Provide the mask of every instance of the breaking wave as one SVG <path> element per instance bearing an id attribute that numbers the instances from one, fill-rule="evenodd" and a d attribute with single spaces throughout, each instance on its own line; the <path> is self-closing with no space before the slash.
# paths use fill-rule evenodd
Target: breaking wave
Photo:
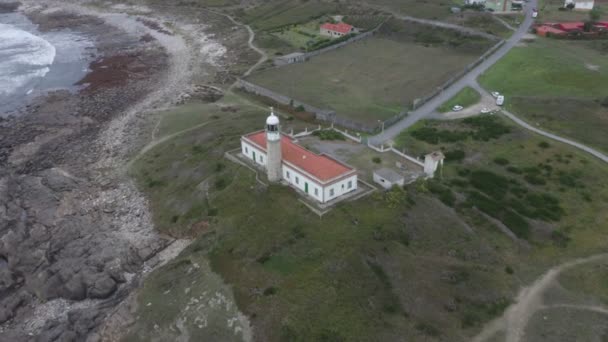
<path id="1" fill-rule="evenodd" d="M 27 86 L 35 80 L 43 77 L 49 72 L 49 68 L 56 56 L 56 50 L 54 46 L 44 39 L 28 32 L 20 29 L 11 25 L 0 24 L 0 96 L 4 96 L 9 95 Z"/>

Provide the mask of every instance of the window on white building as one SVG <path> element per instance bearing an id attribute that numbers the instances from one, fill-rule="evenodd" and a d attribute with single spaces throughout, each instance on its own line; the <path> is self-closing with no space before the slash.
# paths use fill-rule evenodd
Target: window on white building
<path id="1" fill-rule="evenodd" d="M 331 188 L 329 194 L 331 195 L 329 196 L 334 196 L 334 190 L 335 189 Z"/>
<path id="2" fill-rule="evenodd" d="M 245 147 L 245 151 L 247 155 L 248 153 L 249 152 L 247 147 Z"/>
<path id="3" fill-rule="evenodd" d="M 318 196 L 318 189 L 316 188 L 314 188 L 314 195 L 317 196 Z"/>
<path id="4" fill-rule="evenodd" d="M 286 178 L 289 179 L 290 177 L 290 172 L 288 171 L 286 171 Z"/>
<path id="5" fill-rule="evenodd" d="M 263 156 L 260 156 L 259 159 L 260 162 L 263 162 Z"/>
<path id="6" fill-rule="evenodd" d="M 348 181 L 348 189 L 351 189 L 352 187 L 352 181 Z"/>
<path id="7" fill-rule="evenodd" d="M 296 175 L 295 180 L 296 184 L 299 184 L 299 179 Z"/>

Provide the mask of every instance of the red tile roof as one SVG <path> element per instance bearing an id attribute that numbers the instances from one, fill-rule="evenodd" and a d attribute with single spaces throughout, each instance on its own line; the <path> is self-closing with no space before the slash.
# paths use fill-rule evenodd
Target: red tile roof
<path id="1" fill-rule="evenodd" d="M 566 31 L 577 30 L 582 30 L 584 26 L 584 23 L 582 22 L 567 22 L 563 23 L 558 23 L 556 26 L 561 29 Z"/>
<path id="2" fill-rule="evenodd" d="M 536 28 L 537 33 L 541 35 L 545 35 L 548 33 L 550 33 L 558 35 L 562 35 L 566 34 L 566 32 L 562 30 L 549 26 L 544 25 Z"/>
<path id="3" fill-rule="evenodd" d="M 300 169 L 316 178 L 322 182 L 326 182 L 342 176 L 352 173 L 354 169 L 343 164 L 336 160 L 325 155 L 319 155 L 307 150 L 301 146 L 297 145 L 289 136 L 282 135 L 281 140 L 282 155 L 283 161 L 288 163 Z M 259 147 L 266 151 L 266 134 L 263 130 L 244 136 L 247 139 Z"/>
<path id="4" fill-rule="evenodd" d="M 321 26 L 322 29 L 326 29 L 332 31 L 339 32 L 345 34 L 346 34 L 350 33 L 353 28 L 353 26 L 345 23 L 331 24 L 333 23 L 326 23 L 322 25 Z"/>

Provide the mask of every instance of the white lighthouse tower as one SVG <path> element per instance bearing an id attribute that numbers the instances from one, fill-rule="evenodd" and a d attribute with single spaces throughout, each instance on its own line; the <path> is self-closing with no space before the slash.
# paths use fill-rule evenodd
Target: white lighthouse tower
<path id="1" fill-rule="evenodd" d="M 269 182 L 279 182 L 282 177 L 282 161 L 281 140 L 281 136 L 279 126 L 279 118 L 275 116 L 272 106 L 271 109 L 271 113 L 266 122 L 267 155 L 267 174 Z"/>

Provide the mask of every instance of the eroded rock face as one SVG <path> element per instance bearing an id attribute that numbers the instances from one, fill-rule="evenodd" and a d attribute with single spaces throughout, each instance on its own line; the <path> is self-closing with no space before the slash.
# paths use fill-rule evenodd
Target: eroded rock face
<path id="1" fill-rule="evenodd" d="M 142 41 L 99 19 L 57 12 L 49 17 L 40 12 L 34 16 L 35 20 L 45 20 L 44 27 L 50 30 L 68 25 L 71 29 L 83 30 L 97 40 L 98 53 L 106 58 L 118 54 L 126 72 L 134 65 L 147 65 L 146 77 L 117 81 L 110 87 L 100 86 L 78 93 L 60 91 L 38 98 L 20 116 L 0 121 L 0 341 L 82 341 L 102 321 L 111 305 L 125 297 L 133 275 L 141 271 L 144 262 L 166 246 L 168 241 L 155 233 L 145 201 L 130 180 L 114 169 L 98 166 L 112 164 L 117 157 L 109 148 L 97 142 L 110 122 L 135 103 L 149 94 L 166 72 L 168 56 L 156 42 Z M 110 160 L 103 164 L 97 162 L 102 159 Z"/>

